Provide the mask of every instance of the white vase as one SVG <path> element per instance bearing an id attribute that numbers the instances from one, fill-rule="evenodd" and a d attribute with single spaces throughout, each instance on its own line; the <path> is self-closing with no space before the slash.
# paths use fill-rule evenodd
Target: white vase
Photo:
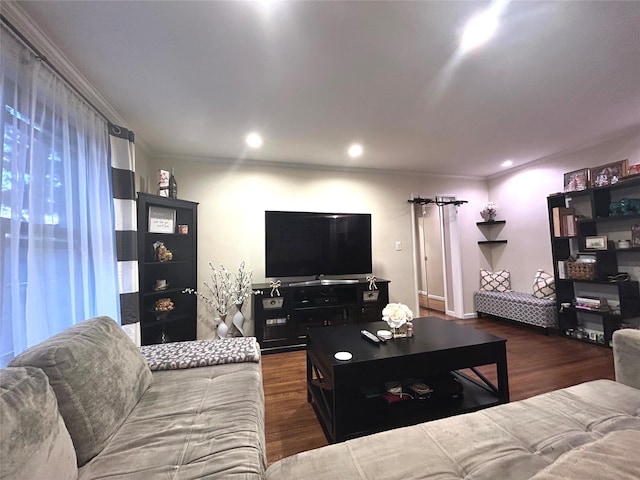
<path id="1" fill-rule="evenodd" d="M 220 316 L 217 329 L 217 334 L 220 339 L 222 339 L 226 338 L 229 329 L 226 323 L 226 314 Z"/>
<path id="2" fill-rule="evenodd" d="M 245 320 L 245 318 L 242 312 L 243 303 L 241 302 L 235 305 L 237 310 L 232 319 L 232 325 L 236 328 L 240 335 L 244 337 L 245 335 L 243 328 L 243 324 Z"/>

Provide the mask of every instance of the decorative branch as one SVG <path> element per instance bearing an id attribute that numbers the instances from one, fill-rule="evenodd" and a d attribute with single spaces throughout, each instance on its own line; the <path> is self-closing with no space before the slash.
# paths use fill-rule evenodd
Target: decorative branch
<path id="1" fill-rule="evenodd" d="M 235 304 L 243 303 L 252 293 L 251 287 L 252 275 L 253 271 L 251 270 L 245 271 L 245 262 L 243 261 L 238 269 L 238 271 L 235 276 L 235 282 L 231 291 L 231 302 Z"/>
<path id="2" fill-rule="evenodd" d="M 210 261 L 209 265 L 212 272 L 210 282 L 204 282 L 206 293 L 199 292 L 191 288 L 184 289 L 182 293 L 193 294 L 201 298 L 205 303 L 213 308 L 219 315 L 224 316 L 228 314 L 228 308 L 234 303 L 232 299 L 230 274 L 221 263 L 220 270 L 216 269 Z"/>

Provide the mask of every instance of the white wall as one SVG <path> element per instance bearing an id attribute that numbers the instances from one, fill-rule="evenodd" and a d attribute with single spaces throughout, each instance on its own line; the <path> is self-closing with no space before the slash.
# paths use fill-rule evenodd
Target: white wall
<path id="1" fill-rule="evenodd" d="M 462 274 L 462 293 L 464 316 L 474 316 L 473 293 L 478 288 L 480 268 L 507 269 L 512 272 L 512 289 L 530 292 L 534 273 L 539 267 L 552 272 L 549 228 L 546 201 L 548 194 L 562 190 L 564 173 L 584 167 L 590 167 L 628 158 L 631 164 L 640 163 L 640 131 L 578 152 L 557 156 L 488 181 L 394 173 L 359 172 L 297 167 L 247 165 L 219 160 L 150 159 L 146 168 L 147 177 L 141 180 L 152 194 L 155 190 L 157 169 L 175 167 L 179 198 L 199 202 L 198 286 L 210 277 L 208 263 L 221 264 L 234 271 L 243 259 L 254 272 L 254 282 L 264 282 L 264 210 L 334 211 L 372 213 L 374 275 L 390 280 L 390 301 L 400 301 L 417 310 L 410 204 L 406 201 L 412 196 L 452 195 L 470 202 L 458 208 L 458 223 L 460 230 Z M 508 239 L 508 245 L 495 247 L 478 247 L 477 241 L 486 238 L 475 223 L 482 220 L 479 213 L 489 199 L 498 204 L 498 218 L 508 221 L 497 236 Z M 208 338 L 213 334 L 210 322 L 213 314 L 199 304 L 198 338 Z M 248 332 L 253 333 L 250 304 L 245 307 Z M 395 251 L 396 240 L 402 241 L 403 251 Z"/>
<path id="2" fill-rule="evenodd" d="M 148 193 L 152 192 L 155 193 L 155 186 L 150 186 L 149 181 L 154 179 L 150 158 L 146 150 L 136 143 L 135 152 L 135 164 L 136 174 L 135 179 L 136 187 L 136 191 L 146 192 Z"/>
<path id="3" fill-rule="evenodd" d="M 264 282 L 264 210 L 334 211 L 372 214 L 373 270 L 377 277 L 390 280 L 390 301 L 402 302 L 417 310 L 414 269 L 411 206 L 407 201 L 412 194 L 433 195 L 454 195 L 471 203 L 459 208 L 459 223 L 464 226 L 462 232 L 465 311 L 473 311 L 472 291 L 477 287 L 478 262 L 475 220 L 487 198 L 485 181 L 387 173 L 358 173 L 319 169 L 248 165 L 211 161 L 166 159 L 154 161 L 148 171 L 152 177 L 157 169 L 175 167 L 179 198 L 199 202 L 198 219 L 198 286 L 209 278 L 208 262 L 221 263 L 231 272 L 244 260 L 254 271 L 253 282 Z M 198 338 L 208 338 L 212 333 L 209 321 L 213 314 L 199 304 Z M 254 331 L 249 304 L 245 309 L 249 332 Z M 395 243 L 402 241 L 403 251 L 395 251 Z M 148 185 L 155 186 L 155 177 L 147 180 Z"/>
<path id="4" fill-rule="evenodd" d="M 564 174 L 581 168 L 598 166 L 626 159 L 632 164 L 640 164 L 640 130 L 624 136 L 578 151 L 554 157 L 530 167 L 488 181 L 490 200 L 498 204 L 498 218 L 507 221 L 499 237 L 508 239 L 508 244 L 503 247 L 493 247 L 493 266 L 495 270 L 506 269 L 511 272 L 512 289 L 527 292 L 531 290 L 535 273 L 538 268 L 553 273 L 548 215 L 546 199 L 549 194 L 562 191 Z"/>

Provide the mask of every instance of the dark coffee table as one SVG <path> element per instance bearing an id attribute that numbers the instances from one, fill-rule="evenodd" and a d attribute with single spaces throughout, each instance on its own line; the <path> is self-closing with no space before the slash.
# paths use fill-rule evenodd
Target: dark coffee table
<path id="1" fill-rule="evenodd" d="M 414 319 L 414 337 L 392 339 L 378 346 L 361 338 L 360 331 L 366 329 L 374 333 L 379 329 L 389 329 L 384 322 L 364 323 L 341 326 L 309 328 L 307 342 L 307 399 L 312 405 L 329 442 L 334 443 L 375 432 L 481 409 L 509 402 L 506 348 L 506 340 L 453 322 L 434 317 Z M 412 378 L 420 380 L 450 371 L 465 388 L 461 399 L 451 401 L 431 399 L 388 403 L 381 394 L 384 383 Z M 497 387 L 477 371 L 477 366 L 496 364 Z M 347 361 L 335 360 L 334 353 L 345 350 L 352 354 L 352 359 Z"/>

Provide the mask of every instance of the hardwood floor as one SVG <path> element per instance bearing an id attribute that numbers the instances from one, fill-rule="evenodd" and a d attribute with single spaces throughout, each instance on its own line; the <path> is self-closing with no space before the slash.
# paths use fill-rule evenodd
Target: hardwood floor
<path id="1" fill-rule="evenodd" d="M 556 389 L 599 378 L 614 379 L 612 350 L 606 348 L 556 336 L 546 336 L 539 331 L 530 327 L 484 317 L 480 319 L 461 320 L 433 311 L 420 310 L 422 316 L 430 315 L 448 319 L 507 339 L 507 351 L 511 402 Z M 306 367 L 304 350 L 277 354 L 264 355 L 262 359 L 265 400 L 267 458 L 269 465 L 284 457 L 303 451 L 324 446 L 327 442 L 313 410 L 306 400 Z M 495 382 L 495 368 L 483 367 L 478 370 Z"/>
<path id="2" fill-rule="evenodd" d="M 438 314 L 444 314 L 445 310 L 445 301 L 432 298 L 430 298 L 426 295 L 419 293 L 418 297 L 419 299 L 419 303 L 421 310 L 433 310 L 438 312 Z"/>

